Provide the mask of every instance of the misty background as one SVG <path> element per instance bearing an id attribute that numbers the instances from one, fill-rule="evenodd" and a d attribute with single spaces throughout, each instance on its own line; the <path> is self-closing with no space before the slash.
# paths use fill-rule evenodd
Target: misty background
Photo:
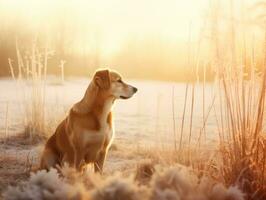
<path id="1" fill-rule="evenodd" d="M 206 80 L 212 80 L 214 72 L 209 61 L 211 45 L 207 42 L 212 42 L 211 33 L 213 26 L 213 13 L 219 14 L 220 26 L 225 38 L 229 33 L 226 28 L 230 26 L 227 13 L 222 10 L 226 5 L 215 6 L 207 0 L 190 0 L 186 1 L 178 0 L 169 0 L 163 1 L 153 0 L 137 1 L 123 0 L 77 1 L 49 0 L 45 1 L 37 0 L 27 0 L 23 1 L 15 0 L 0 0 L 0 76 L 10 76 L 10 72 L 8 58 L 15 66 L 17 61 L 17 49 L 19 49 L 23 56 L 31 57 L 31 49 L 35 45 L 41 53 L 47 48 L 52 53 L 49 57 L 47 73 L 57 75 L 61 74 L 60 63 L 65 62 L 64 69 L 65 76 L 90 76 L 98 67 L 109 67 L 117 70 L 128 78 L 182 81 L 187 81 L 195 78 L 191 74 L 196 71 L 198 77 L 203 77 L 204 71 Z M 235 1 L 235 15 L 243 18 L 240 11 L 241 1 Z M 261 34 L 255 29 L 245 31 L 247 35 L 255 34 L 251 38 Z M 236 20 L 237 28 L 241 28 L 242 22 Z M 230 40 L 227 44 L 223 44 L 226 52 L 226 48 L 230 48 Z M 252 41 L 252 45 L 260 45 L 260 41 Z"/>

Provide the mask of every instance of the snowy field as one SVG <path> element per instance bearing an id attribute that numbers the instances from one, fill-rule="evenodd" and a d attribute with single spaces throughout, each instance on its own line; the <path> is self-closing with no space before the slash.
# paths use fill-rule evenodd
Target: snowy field
<path id="1" fill-rule="evenodd" d="M 133 98 L 126 100 L 117 100 L 114 107 L 114 113 L 116 136 L 116 140 L 124 143 L 133 144 L 146 144 L 173 143 L 174 133 L 174 127 L 176 131 L 176 140 L 178 141 L 180 133 L 185 96 L 186 84 L 165 82 L 145 81 L 127 80 L 128 83 L 138 87 L 138 92 Z M 25 97 L 30 91 L 30 87 L 19 85 L 14 81 L 9 79 L 0 79 L 0 133 L 3 137 L 6 133 L 6 128 L 8 125 L 8 135 L 16 134 L 23 131 L 25 111 Z M 46 112 L 46 119 L 50 121 L 54 119 L 61 120 L 74 103 L 81 99 L 89 83 L 89 80 L 83 79 L 74 79 L 68 80 L 63 84 L 55 84 L 52 78 L 47 81 L 46 94 L 46 102 L 45 106 Z M 203 85 L 197 85 L 195 89 L 195 100 L 192 125 L 192 138 L 197 139 L 202 128 L 203 124 Z M 213 110 L 210 112 L 206 125 L 206 133 L 207 141 L 216 141 L 218 134 Z M 191 98 L 192 86 L 190 85 L 188 90 L 187 107 L 185 114 L 184 130 L 185 138 L 189 135 Z M 207 115 L 208 108 L 211 104 L 213 96 L 213 85 L 205 85 L 205 115 Z M 173 123 L 175 120 L 175 128 Z"/>
<path id="2" fill-rule="evenodd" d="M 114 144 L 109 151 L 104 167 L 104 175 L 109 176 L 121 172 L 126 176 L 134 174 L 140 164 L 149 161 L 161 164 L 167 166 L 167 162 L 171 163 L 181 161 L 182 157 L 174 151 L 169 150 L 168 146 L 173 150 L 175 139 L 178 146 L 179 142 L 181 126 L 186 90 L 186 84 L 178 83 L 147 81 L 127 80 L 126 82 L 138 88 L 138 92 L 130 99 L 126 100 L 117 100 L 114 107 L 115 127 L 116 135 L 114 140 Z M 37 169 L 45 141 L 33 144 L 25 141 L 25 139 L 19 135 L 24 132 L 26 124 L 24 119 L 30 117 L 26 115 L 25 109 L 29 102 L 32 88 L 30 84 L 23 82 L 19 83 L 10 79 L 1 79 L 0 83 L 0 195 L 6 190 L 7 186 L 14 186 L 28 179 L 32 170 Z M 64 84 L 60 84 L 56 78 L 48 77 L 45 95 L 45 106 L 40 108 L 40 112 L 45 112 L 47 125 L 49 121 L 51 132 L 46 134 L 52 135 L 59 121 L 63 119 L 73 104 L 82 98 L 90 80 L 82 79 L 68 79 Z M 203 85 L 200 84 L 195 87 L 191 137 L 193 142 L 197 141 L 203 126 L 203 108 L 205 108 L 205 116 L 208 114 L 203 142 L 207 143 L 205 151 L 198 152 L 203 159 L 208 159 L 209 154 L 207 153 L 212 147 L 217 148 L 218 134 L 216 120 L 213 109 L 212 109 L 208 116 L 209 105 L 212 105 L 214 94 L 214 86 L 211 84 L 205 84 L 205 103 L 203 106 Z M 185 113 L 183 143 L 187 144 L 190 131 L 190 126 L 192 91 L 192 85 L 188 86 L 187 107 Z M 185 152 L 183 155 L 186 161 L 188 156 Z M 196 143 L 191 143 L 194 148 Z M 86 169 L 93 170 L 90 166 Z"/>

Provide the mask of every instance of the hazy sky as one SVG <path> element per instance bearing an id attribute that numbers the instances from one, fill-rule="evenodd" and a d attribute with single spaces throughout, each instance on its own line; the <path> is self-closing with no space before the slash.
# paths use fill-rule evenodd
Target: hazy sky
<path id="1" fill-rule="evenodd" d="M 158 36 L 176 41 L 177 40 L 187 40 L 189 27 L 190 22 L 193 30 L 198 30 L 203 16 L 204 10 L 208 5 L 208 0 L 56 0 L 1 0 L 1 6 L 7 16 L 18 14 L 24 18 L 28 24 L 41 30 L 46 24 L 51 22 L 51 16 L 55 17 L 60 14 L 68 18 L 73 17 L 74 23 L 78 24 L 84 30 L 80 37 L 86 37 L 86 29 L 92 27 L 96 28 L 106 47 L 105 50 L 110 52 L 115 50 L 120 42 L 128 37 L 135 36 L 149 35 Z"/>
<path id="2" fill-rule="evenodd" d="M 134 71 L 136 67 L 148 72 L 152 69 L 154 75 L 156 70 L 157 75 L 161 77 L 164 72 L 168 71 L 164 79 L 170 78 L 175 79 L 179 71 L 187 70 L 195 65 L 195 60 L 198 59 L 197 63 L 205 63 L 212 55 L 213 32 L 216 23 L 218 28 L 216 32 L 220 41 L 219 45 L 225 55 L 229 54 L 231 46 L 231 26 L 233 22 L 238 46 L 240 49 L 245 37 L 247 49 L 252 49 L 252 45 L 261 45 L 261 36 L 257 37 L 262 29 L 252 20 L 253 14 L 265 14 L 265 8 L 261 7 L 261 12 L 250 8 L 259 0 L 0 0 L 0 12 L 1 42 L 7 42 L 12 49 L 17 38 L 20 47 L 26 52 L 30 47 L 34 38 L 38 38 L 38 44 L 40 48 L 47 44 L 50 49 L 56 52 L 55 59 L 65 59 L 69 68 L 78 71 L 103 66 L 116 66 Z M 232 22 L 230 5 L 233 1 L 234 15 Z M 192 43 L 187 44 L 190 34 Z M 214 21 L 215 16 L 218 12 L 217 18 L 219 22 Z M 221 2 L 219 6 L 214 6 L 217 2 Z M 81 67 L 75 68 L 76 64 Z"/>
<path id="3" fill-rule="evenodd" d="M 67 28 L 71 37 L 77 41 L 74 48 L 84 52 L 84 44 L 89 44 L 92 46 L 93 42 L 100 41 L 102 48 L 101 50 L 103 54 L 111 54 L 118 50 L 122 43 L 128 39 L 151 37 L 165 40 L 169 40 L 174 43 L 183 43 L 187 42 L 189 35 L 189 30 L 191 30 L 192 38 L 197 39 L 204 20 L 210 1 L 218 1 L 216 0 L 0 0 L 1 19 L 6 18 L 8 23 L 12 23 L 12 19 L 18 17 L 23 27 L 30 27 L 39 31 L 45 31 L 45 27 L 53 28 L 60 27 L 59 21 L 68 24 Z M 237 4 L 236 11 L 240 10 L 239 6 L 241 1 L 247 4 L 256 2 L 256 0 L 233 0 Z M 228 3 L 232 0 L 220 0 L 224 4 Z M 224 5 L 220 8 L 228 10 Z"/>

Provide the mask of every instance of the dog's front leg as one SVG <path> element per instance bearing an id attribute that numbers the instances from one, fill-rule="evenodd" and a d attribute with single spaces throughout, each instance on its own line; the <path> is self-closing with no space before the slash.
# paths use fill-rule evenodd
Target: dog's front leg
<path id="1" fill-rule="evenodd" d="M 75 167 L 75 149 L 72 147 L 67 148 L 65 149 L 65 153 L 62 158 L 61 164 L 62 166 L 66 163 L 67 165 L 68 163 L 70 167 Z"/>
<path id="2" fill-rule="evenodd" d="M 97 173 L 98 172 L 102 174 L 103 170 L 104 160 L 105 162 L 106 154 L 107 150 L 103 150 L 100 152 L 99 153 L 95 162 L 94 163 L 94 171 Z"/>
<path id="3" fill-rule="evenodd" d="M 77 170 L 81 170 L 82 166 L 82 162 L 84 158 L 84 151 L 81 150 L 83 149 L 77 148 L 75 151 L 75 160 L 74 164 L 75 162 L 75 167 Z"/>

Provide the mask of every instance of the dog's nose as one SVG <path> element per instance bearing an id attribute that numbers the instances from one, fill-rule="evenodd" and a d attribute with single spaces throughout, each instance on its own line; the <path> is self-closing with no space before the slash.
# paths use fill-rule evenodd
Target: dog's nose
<path id="1" fill-rule="evenodd" d="M 136 93 L 138 89 L 135 87 L 133 87 L 134 94 L 135 93 Z"/>

